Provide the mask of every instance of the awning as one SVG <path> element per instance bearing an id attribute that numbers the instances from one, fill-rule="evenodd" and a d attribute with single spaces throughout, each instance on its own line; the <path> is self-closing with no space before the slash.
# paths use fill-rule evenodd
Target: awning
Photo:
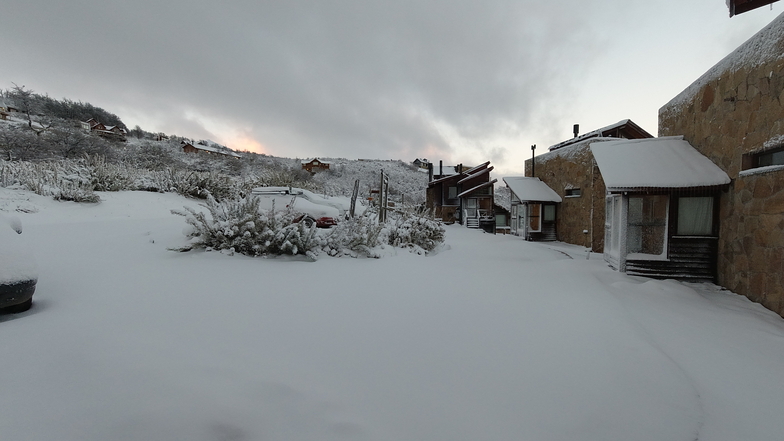
<path id="1" fill-rule="evenodd" d="M 561 202 L 562 198 L 546 184 L 538 178 L 532 177 L 504 177 L 503 180 L 514 194 L 522 201 L 551 202 Z"/>
<path id="2" fill-rule="evenodd" d="M 608 191 L 687 188 L 723 186 L 730 183 L 730 177 L 709 159 L 700 153 L 680 136 L 630 140 L 607 141 L 592 143 L 590 146 Z"/>

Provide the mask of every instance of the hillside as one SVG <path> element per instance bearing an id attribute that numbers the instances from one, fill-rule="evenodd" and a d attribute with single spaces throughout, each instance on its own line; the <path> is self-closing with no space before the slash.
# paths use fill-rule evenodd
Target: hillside
<path id="1" fill-rule="evenodd" d="M 138 126 L 128 131 L 118 116 L 87 103 L 53 100 L 16 87 L 0 95 L 0 107 L 7 111 L 0 123 L 0 186 L 20 185 L 34 191 L 45 191 L 39 180 L 45 180 L 50 188 L 47 195 L 54 195 L 65 186 L 75 186 L 85 192 L 108 189 L 168 191 L 182 183 L 166 177 L 187 179 L 200 188 L 184 190 L 192 196 L 203 195 L 203 189 L 214 193 L 214 184 L 236 187 L 217 191 L 244 194 L 253 186 L 294 186 L 331 196 L 350 196 L 358 178 L 361 199 L 365 201 L 379 184 L 381 169 L 389 178 L 391 201 L 419 204 L 424 202 L 428 174 L 400 160 L 352 160 L 341 158 L 322 158 L 331 163 L 331 169 L 312 174 L 302 169 L 300 158 L 283 158 L 249 152 L 240 152 L 239 158 L 207 152 L 186 153 L 181 149 L 184 142 L 200 145 L 219 153 L 235 154 L 230 148 L 205 140 L 199 141 L 178 135 L 147 132 Z M 92 117 L 113 130 L 91 130 L 84 128 L 82 122 Z M 71 176 L 70 180 L 58 183 L 51 180 L 51 176 Z M 37 164 L 39 176 L 31 175 L 33 167 L 24 167 L 20 163 Z M 110 178 L 105 170 L 95 171 L 96 165 L 113 167 Z M 41 172 L 41 167 L 50 169 L 50 173 Z M 13 162 L 16 166 L 3 166 Z"/>

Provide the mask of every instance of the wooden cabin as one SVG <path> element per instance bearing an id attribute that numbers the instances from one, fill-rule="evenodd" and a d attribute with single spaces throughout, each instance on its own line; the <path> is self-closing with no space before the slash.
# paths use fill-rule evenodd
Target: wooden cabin
<path id="1" fill-rule="evenodd" d="M 475 167 L 466 168 L 461 165 L 454 167 L 445 167 L 440 165 L 438 175 L 434 175 L 432 165 L 430 175 L 436 177 L 428 183 L 426 194 L 426 202 L 428 209 L 432 210 L 436 217 L 447 223 L 457 222 L 469 228 L 481 228 L 491 232 L 495 230 L 495 220 L 493 208 L 494 198 L 493 186 L 497 180 L 490 180 L 490 173 L 493 169 L 489 161 Z M 454 173 L 449 172 L 454 169 Z"/>
<path id="2" fill-rule="evenodd" d="M 329 170 L 331 163 L 326 161 L 319 160 L 317 157 L 313 159 L 308 161 L 303 160 L 301 163 L 303 169 L 307 170 L 309 173 L 313 174 L 319 171 L 325 170 Z"/>

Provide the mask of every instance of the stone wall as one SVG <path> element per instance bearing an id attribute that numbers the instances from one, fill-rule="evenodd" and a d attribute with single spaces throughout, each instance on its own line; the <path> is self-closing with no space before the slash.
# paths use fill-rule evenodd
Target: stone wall
<path id="1" fill-rule="evenodd" d="M 561 196 L 562 202 L 558 204 L 556 221 L 557 240 L 591 248 L 595 252 L 603 252 L 604 234 L 605 187 L 587 141 L 557 150 L 535 157 L 535 175 Z M 581 193 L 579 197 L 566 196 L 566 189 L 579 188 Z M 531 158 L 525 162 L 525 176 L 531 176 Z"/>
<path id="2" fill-rule="evenodd" d="M 775 59 L 784 54 L 784 38 L 765 43 L 778 49 L 770 52 L 777 55 L 766 60 L 744 59 L 742 64 L 725 59 L 717 67 L 727 66 L 726 69 L 715 68 L 659 111 L 659 136 L 681 135 L 697 149 L 724 170 L 732 180 L 728 191 L 720 196 L 720 222 L 718 268 L 718 282 L 729 289 L 745 296 L 784 316 L 784 186 L 784 170 L 772 170 L 765 173 L 741 172 L 744 154 L 755 153 L 782 146 L 784 131 L 784 59 Z M 755 45 L 754 37 L 736 52 L 744 54 Z M 770 34 L 755 38 L 771 38 Z"/>

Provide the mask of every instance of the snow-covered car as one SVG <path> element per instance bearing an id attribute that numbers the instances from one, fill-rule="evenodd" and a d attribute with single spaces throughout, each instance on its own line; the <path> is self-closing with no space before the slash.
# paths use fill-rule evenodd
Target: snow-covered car
<path id="1" fill-rule="evenodd" d="M 258 198 L 260 202 L 260 208 L 267 210 L 278 210 L 291 209 L 295 212 L 301 214 L 295 221 L 313 222 L 318 226 L 324 228 L 337 225 L 337 221 L 341 216 L 341 211 L 336 206 L 319 203 L 327 198 L 315 198 L 316 202 L 309 200 L 305 190 L 296 188 L 286 187 L 259 187 L 252 190 L 252 194 Z"/>
<path id="2" fill-rule="evenodd" d="M 32 299 L 36 286 L 38 277 L 34 259 L 20 236 L 22 232 L 21 223 L 17 218 L 6 218 L 0 215 L 0 313 L 14 313 L 26 311 L 32 306 Z"/>

